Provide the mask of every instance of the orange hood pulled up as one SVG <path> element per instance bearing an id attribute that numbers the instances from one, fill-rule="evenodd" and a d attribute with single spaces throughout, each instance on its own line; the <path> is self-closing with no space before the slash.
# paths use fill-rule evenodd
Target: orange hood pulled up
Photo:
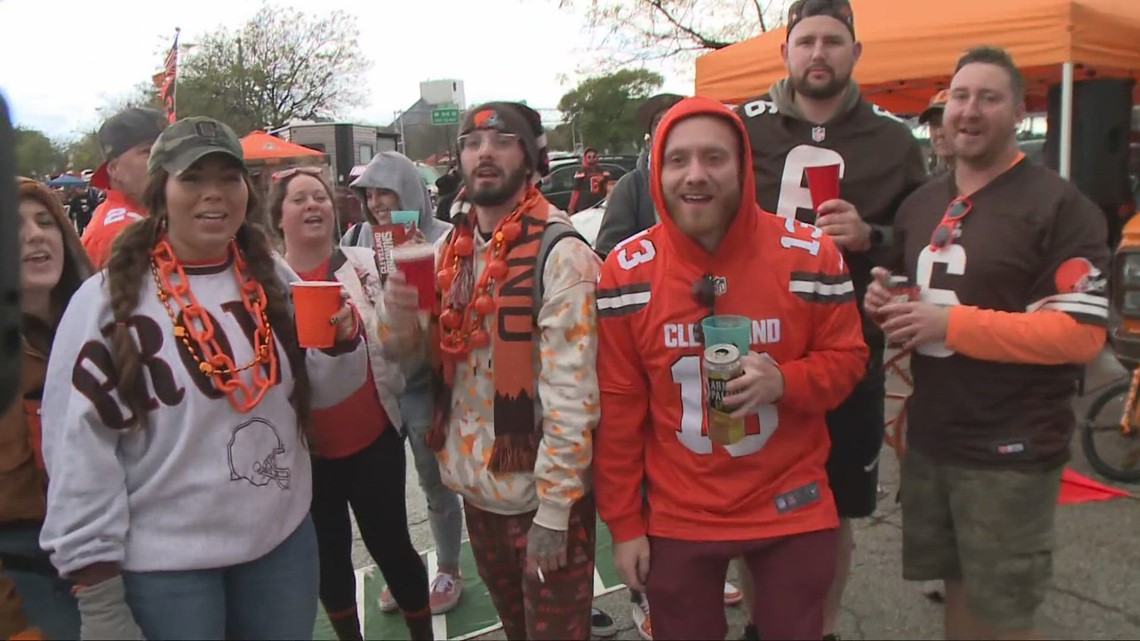
<path id="1" fill-rule="evenodd" d="M 650 192 L 670 244 L 683 260 L 706 268 L 737 255 L 745 255 L 755 250 L 758 217 L 762 212 L 756 202 L 751 146 L 744 124 L 734 112 L 715 100 L 699 96 L 686 98 L 670 108 L 662 118 L 654 136 L 650 165 Z M 665 151 L 671 129 L 678 123 L 688 118 L 702 115 L 724 118 L 736 132 L 739 140 L 741 193 L 740 205 L 725 235 L 714 254 L 707 251 L 693 239 L 686 235 L 674 222 L 665 202 L 662 183 L 662 172 Z"/>

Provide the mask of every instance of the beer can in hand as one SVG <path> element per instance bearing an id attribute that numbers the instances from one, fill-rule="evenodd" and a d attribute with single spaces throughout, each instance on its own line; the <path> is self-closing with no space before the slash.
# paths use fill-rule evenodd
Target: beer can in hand
<path id="1" fill-rule="evenodd" d="M 705 381 L 707 401 L 708 429 L 709 436 L 713 441 L 725 446 L 739 442 L 744 436 L 744 419 L 733 419 L 725 406 L 727 382 L 743 374 L 740 350 L 733 344 L 716 344 L 705 349 L 703 373 Z"/>

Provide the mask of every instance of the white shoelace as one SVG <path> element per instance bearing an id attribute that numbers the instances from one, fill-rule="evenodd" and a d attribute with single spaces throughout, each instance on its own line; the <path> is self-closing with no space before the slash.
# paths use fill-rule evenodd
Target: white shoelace
<path id="1" fill-rule="evenodd" d="M 432 592 L 449 592 L 453 589 L 455 584 L 453 576 L 447 573 L 438 573 L 432 584 Z"/>

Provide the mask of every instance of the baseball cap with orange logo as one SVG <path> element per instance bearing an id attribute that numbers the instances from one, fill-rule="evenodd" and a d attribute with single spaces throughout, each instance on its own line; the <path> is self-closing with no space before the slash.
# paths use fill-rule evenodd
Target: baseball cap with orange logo
<path id="1" fill-rule="evenodd" d="M 919 117 L 919 124 L 927 124 L 935 114 L 941 114 L 944 110 L 949 98 L 949 91 L 945 89 L 938 91 L 930 101 L 927 108 L 923 111 Z"/>

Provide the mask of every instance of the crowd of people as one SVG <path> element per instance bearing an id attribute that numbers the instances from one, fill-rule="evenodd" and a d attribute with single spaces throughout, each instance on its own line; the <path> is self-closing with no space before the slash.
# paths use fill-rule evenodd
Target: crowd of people
<path id="1" fill-rule="evenodd" d="M 466 111 L 458 135 L 457 189 L 441 221 L 412 161 L 394 151 L 378 154 L 352 185 L 367 215 L 352 233 L 338 230 L 334 190 L 319 170 L 298 167 L 275 173 L 264 205 L 253 187 L 236 134 L 224 123 L 133 108 L 111 117 L 98 132 L 105 160 L 93 178 L 107 193 L 80 237 L 55 194 L 35 180 L 19 179 L 23 329 L 22 401 L 0 415 L 0 637 L 25 639 L 312 638 L 319 603 L 340 640 L 363 638 L 352 560 L 352 518 L 386 582 L 380 608 L 401 613 L 412 639 L 433 639 L 432 616 L 456 607 L 464 590 L 458 555 L 464 522 L 479 575 L 510 639 L 582 639 L 614 632 L 610 616 L 593 608 L 596 520 L 608 527 L 639 635 L 646 639 L 724 639 L 726 602 L 742 601 L 749 620 L 746 639 L 839 639 L 838 617 L 855 547 L 852 522 L 875 511 L 884 420 L 884 353 L 890 347 L 910 351 L 914 383 L 901 477 L 903 579 L 944 582 L 946 639 L 1031 638 L 1052 567 L 1054 506 L 1075 420 L 1070 406 L 1080 368 L 1105 342 L 1107 245 L 1104 217 L 1075 187 L 1019 153 L 1014 132 L 1024 113 L 1022 76 L 1005 51 L 984 45 L 964 53 L 921 120 L 931 128 L 933 160 L 928 164 L 903 120 L 870 104 L 850 77 L 862 51 L 847 0 L 797 0 L 788 14 L 787 78 L 733 109 L 705 97 L 654 96 L 638 112 L 650 152 L 611 188 L 589 161 L 580 178 L 607 199 L 601 229 L 592 247 L 537 188 L 550 167 L 540 116 L 522 103 L 488 102 Z M 703 378 L 704 319 L 727 314 L 745 316 L 750 326 L 738 376 L 724 383 L 723 410 L 744 427 L 732 437 L 712 433 Z M 425 310 L 414 282 L 377 264 L 372 231 L 411 211 L 410 243 L 432 245 L 436 255 L 435 304 Z M 330 348 L 301 347 L 289 288 L 305 281 L 336 281 L 343 289 Z M 411 540 L 404 495 L 407 440 L 427 503 L 439 570 L 430 577 Z M 839 197 L 814 204 L 804 179 L 809 167 L 840 165 Z M 914 284 L 900 299 L 896 275 Z M 570 210 L 591 205 L 588 187 Z M 724 582 L 734 563 L 741 589 Z"/>

